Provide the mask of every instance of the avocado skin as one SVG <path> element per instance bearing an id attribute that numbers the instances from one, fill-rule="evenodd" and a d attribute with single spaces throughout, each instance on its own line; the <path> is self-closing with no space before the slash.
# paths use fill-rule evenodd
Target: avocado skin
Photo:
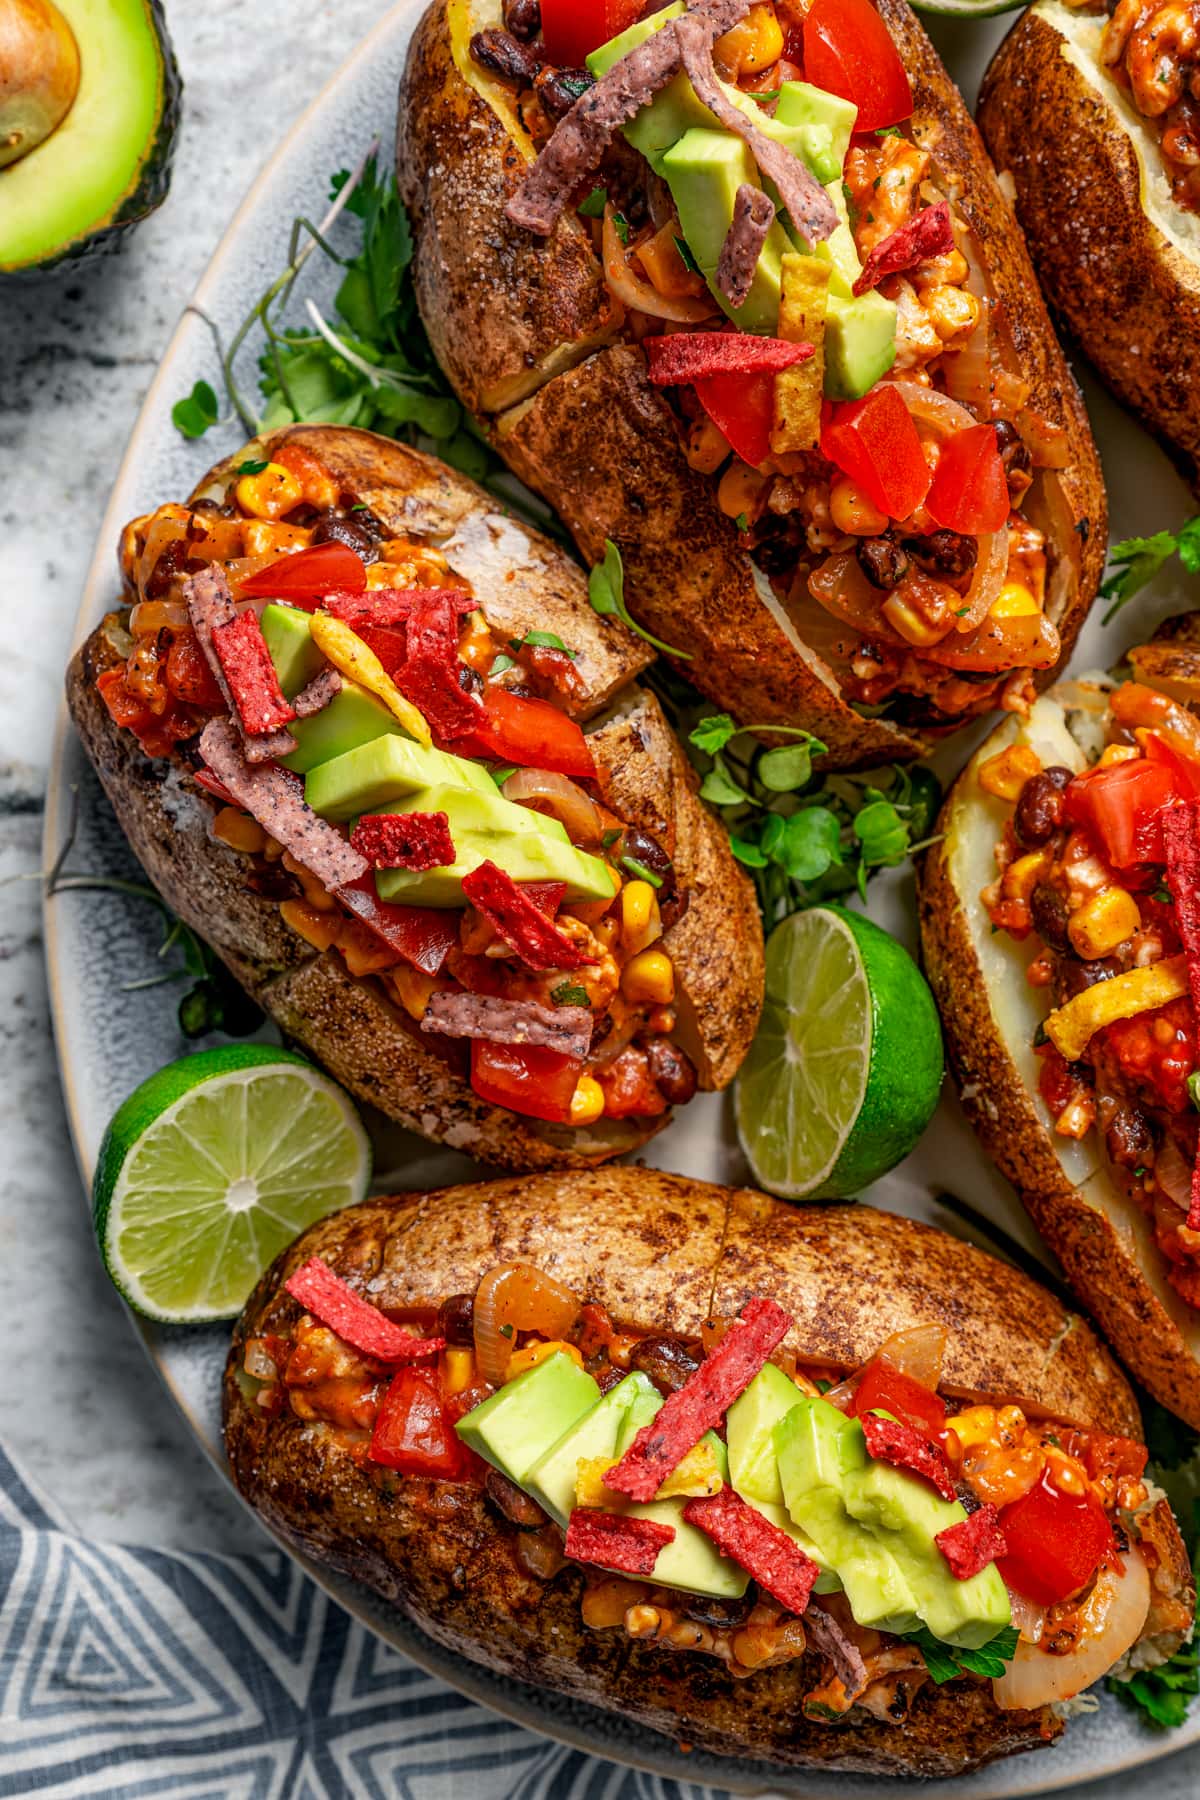
<path id="1" fill-rule="evenodd" d="M 101 259 L 118 251 L 138 224 L 160 206 L 168 195 L 182 109 L 183 84 L 166 22 L 163 0 L 143 0 L 149 27 L 157 43 L 161 67 L 160 107 L 154 136 L 146 150 L 136 184 L 107 222 L 40 260 L 12 269 L 0 270 L 0 282 L 34 284 L 50 276 L 57 278 L 84 270 Z"/>

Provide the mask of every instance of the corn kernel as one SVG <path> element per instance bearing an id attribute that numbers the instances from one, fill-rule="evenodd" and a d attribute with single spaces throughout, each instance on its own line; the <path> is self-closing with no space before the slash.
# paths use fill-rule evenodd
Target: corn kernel
<path id="1" fill-rule="evenodd" d="M 423 1019 L 431 996 L 437 985 L 436 980 L 420 971 L 400 964 L 391 974 L 390 984 L 399 1002 L 410 1017 L 419 1022 Z"/>
<path id="2" fill-rule="evenodd" d="M 994 618 L 1005 618 L 1038 614 L 1040 610 L 1037 600 L 1029 588 L 1019 582 L 1005 582 L 990 610 L 990 616 Z"/>
<path id="3" fill-rule="evenodd" d="M 337 937 L 342 921 L 338 917 L 318 911 L 306 901 L 287 899 L 280 904 L 280 913 L 286 924 L 319 951 L 326 951 Z"/>
<path id="4" fill-rule="evenodd" d="M 698 472 L 708 475 L 714 474 L 730 457 L 730 445 L 714 422 L 706 416 L 692 422 L 687 435 L 685 450 L 686 459 L 690 467 Z"/>
<path id="5" fill-rule="evenodd" d="M 646 949 L 663 934 L 656 892 L 650 883 L 639 878 L 626 882 L 621 892 L 621 933 L 624 946 L 631 955 Z"/>
<path id="6" fill-rule="evenodd" d="M 1103 889 L 1087 901 L 1070 916 L 1068 932 L 1073 949 L 1085 960 L 1094 960 L 1109 954 L 1141 928 L 1140 911 L 1132 895 L 1117 886 Z"/>
<path id="7" fill-rule="evenodd" d="M 976 1445 L 989 1443 L 993 1439 L 996 1429 L 996 1413 L 994 1408 L 982 1405 L 967 1408 L 963 1413 L 945 1420 L 946 1429 L 955 1431 L 963 1451 Z"/>
<path id="8" fill-rule="evenodd" d="M 505 1372 L 505 1381 L 511 1381 L 518 1375 L 542 1363 L 557 1353 L 567 1354 L 581 1369 L 583 1365 L 582 1355 L 577 1346 L 564 1340 L 534 1341 L 510 1355 Z"/>
<path id="9" fill-rule="evenodd" d="M 474 1355 L 472 1349 L 466 1346 L 448 1346 L 443 1355 L 443 1391 L 448 1396 L 463 1392 L 470 1386 L 474 1376 Z"/>
<path id="10" fill-rule="evenodd" d="M 1050 865 L 1050 856 L 1044 851 L 1036 851 L 1017 858 L 1005 872 L 1002 883 L 1003 897 L 1008 900 L 1018 900 L 1028 902 L 1036 885 Z"/>
<path id="11" fill-rule="evenodd" d="M 926 289 L 922 296 L 922 305 L 939 338 L 946 344 L 973 331 L 980 318 L 980 302 L 967 289 L 954 285 L 941 285 Z"/>
<path id="12" fill-rule="evenodd" d="M 889 522 L 888 516 L 875 506 L 856 484 L 847 478 L 842 478 L 833 483 L 829 498 L 830 513 L 835 526 L 841 532 L 858 536 L 876 536 L 885 531 Z"/>
<path id="13" fill-rule="evenodd" d="M 233 849 L 245 854 L 261 853 L 265 845 L 266 838 L 261 826 L 250 816 L 233 807 L 225 807 L 216 815 L 212 827 L 213 836 Z"/>
<path id="14" fill-rule="evenodd" d="M 625 966 L 621 976 L 621 989 L 626 999 L 633 1004 L 669 1005 L 673 1001 L 675 993 L 674 971 L 670 958 L 661 950 L 649 949 L 638 954 Z"/>
<path id="15" fill-rule="evenodd" d="M 1018 798 L 1026 782 L 1041 770 L 1041 762 L 1035 752 L 1026 745 L 1012 744 L 984 762 L 979 770 L 978 781 L 983 791 L 996 797 L 1012 801 Z"/>
<path id="16" fill-rule="evenodd" d="M 943 640 L 953 628 L 953 620 L 932 624 L 920 610 L 898 592 L 889 595 L 880 609 L 883 615 L 907 641 L 918 647 L 929 647 Z"/>
<path id="17" fill-rule="evenodd" d="M 1138 749 L 1133 745 L 1111 744 L 1105 748 L 1098 759 L 1097 767 L 1106 768 L 1125 761 L 1136 760 L 1139 755 Z"/>
<path id="18" fill-rule="evenodd" d="M 725 80 L 736 82 L 741 76 L 751 76 L 774 66 L 784 50 L 784 35 L 772 4 L 760 3 L 752 6 L 747 16 L 715 42 L 713 55 L 719 72 Z"/>
<path id="19" fill-rule="evenodd" d="M 569 1122 L 574 1127 L 583 1127 L 595 1123 L 603 1114 L 605 1102 L 603 1090 L 592 1077 L 585 1075 L 580 1077 L 570 1103 Z"/>
<path id="20" fill-rule="evenodd" d="M 718 488 L 718 503 L 722 512 L 729 518 L 736 519 L 745 514 L 753 520 L 758 508 L 758 503 L 764 488 L 773 477 L 765 477 L 736 457 L 721 478 Z"/>
<path id="21" fill-rule="evenodd" d="M 303 486 L 290 471 L 278 463 L 269 461 L 265 469 L 254 475 L 245 475 L 238 481 L 235 492 L 236 502 L 242 511 L 261 519 L 272 520 L 280 518 L 300 503 L 303 497 Z"/>

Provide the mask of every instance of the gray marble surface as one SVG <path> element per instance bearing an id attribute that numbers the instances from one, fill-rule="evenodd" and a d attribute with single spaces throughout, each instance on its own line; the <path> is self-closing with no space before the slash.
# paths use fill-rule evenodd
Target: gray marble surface
<path id="1" fill-rule="evenodd" d="M 81 586 L 112 476 L 158 358 L 240 195 L 281 134 L 379 14 L 379 0 L 259 0 L 251 11 L 235 0 L 167 0 L 169 21 L 186 84 L 185 111 L 171 197 L 118 258 L 86 277 L 0 290 L 0 884 L 0 1339 L 6 1347 L 6 1379 L 0 1383 L 0 1439 L 89 1536 L 230 1551 L 266 1541 L 201 1455 L 162 1390 L 96 1258 L 60 1101 L 42 964 L 38 886 L 43 792 L 62 671 Z M 1200 1752 L 1077 1791 L 1086 1800 L 1153 1791 L 1164 1800 L 1184 1800 L 1200 1791 Z M 974 65 L 998 28 L 987 21 L 969 47 Z M 957 22 L 939 35 L 961 50 L 967 28 Z"/>

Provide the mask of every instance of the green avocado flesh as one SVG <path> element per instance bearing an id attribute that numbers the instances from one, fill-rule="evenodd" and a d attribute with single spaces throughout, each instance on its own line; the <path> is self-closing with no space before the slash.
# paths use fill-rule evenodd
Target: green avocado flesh
<path id="1" fill-rule="evenodd" d="M 557 1352 L 514 1378 L 458 1422 L 455 1428 L 462 1441 L 516 1484 L 523 1484 L 526 1475 L 543 1454 L 600 1400 L 600 1390 L 593 1377 L 562 1351 Z"/>
<path id="2" fill-rule="evenodd" d="M 345 822 L 356 816 L 381 810 L 391 803 L 431 787 L 467 788 L 494 795 L 498 791 L 486 769 L 465 759 L 420 744 L 400 733 L 374 737 L 340 753 L 332 748 L 328 758 L 308 771 L 305 786 L 305 800 L 314 811 L 334 822 Z M 312 722 L 334 711 L 336 700 Z"/>
<path id="3" fill-rule="evenodd" d="M 0 272 L 45 266 L 66 255 L 78 256 L 112 235 L 110 228 L 141 218 L 165 198 L 169 180 L 169 163 L 178 110 L 179 82 L 158 0 L 55 0 L 76 40 L 80 58 L 80 88 L 63 121 L 39 146 L 0 172 Z"/>
<path id="4" fill-rule="evenodd" d="M 613 896 L 613 878 L 604 862 L 574 848 L 560 822 L 504 800 L 492 783 L 491 795 L 450 785 L 426 788 L 404 801 L 392 801 L 376 810 L 389 813 L 445 812 L 456 854 L 454 863 L 422 872 L 399 869 L 380 870 L 376 877 L 377 892 L 383 900 L 415 905 L 451 907 L 463 905 L 462 879 L 486 861 L 492 861 L 518 882 L 565 881 L 567 902 L 609 899 Z"/>

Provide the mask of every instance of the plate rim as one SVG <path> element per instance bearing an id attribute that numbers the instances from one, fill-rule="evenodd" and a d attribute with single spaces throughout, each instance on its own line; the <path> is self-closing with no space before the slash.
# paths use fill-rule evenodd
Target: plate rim
<path id="1" fill-rule="evenodd" d="M 498 1698 L 487 1686 L 487 1672 L 460 1653 L 443 1649 L 395 1607 L 418 1642 L 397 1644 L 372 1611 L 389 1605 L 369 1590 L 308 1558 L 268 1524 L 237 1488 L 158 1347 L 156 1329 L 121 1301 L 129 1321 L 162 1385 L 218 1478 L 265 1534 L 358 1623 L 431 1675 L 497 1716 L 564 1747 L 657 1778 L 712 1788 L 715 1781 L 730 1792 L 770 1800 L 777 1796 L 808 1800 L 886 1790 L 892 1776 L 837 1773 L 836 1767 L 769 1769 L 756 1776 L 749 1761 L 711 1756 L 691 1771 L 678 1765 L 683 1754 L 664 1733 L 661 1750 L 610 1748 L 557 1717 L 545 1723 L 537 1713 L 537 1688 L 510 1680 L 508 1688 L 530 1699 Z M 300 112 L 250 179 L 172 331 L 140 406 L 113 478 L 68 641 L 68 658 L 74 655 L 101 615 L 105 591 L 111 587 L 110 550 L 125 519 L 121 496 L 140 457 L 143 440 L 158 421 L 175 364 L 193 333 L 203 329 L 202 317 L 264 189 L 346 84 L 352 84 L 365 63 L 423 10 L 428 0 L 395 0 Z M 65 985 L 68 978 L 58 922 L 62 915 L 43 888 L 41 907 L 45 969 L 55 1057 L 73 1151 L 88 1207 L 97 1145 L 87 1143 L 73 1059 L 67 1048 Z M 979 1800 L 1001 1800 L 1064 1791 L 1162 1761 L 1200 1743 L 1200 1708 L 1187 1741 L 1130 1738 L 1127 1755 L 1055 1780 L 1052 1744 L 1046 1751 L 1045 1782 L 1036 1788 L 992 1786 L 1014 1760 L 1003 1757 L 967 1777 L 953 1776 L 920 1785 L 947 1794 L 951 1782 L 971 1784 L 965 1791 Z M 83 754 L 60 691 L 49 758 L 42 843 L 44 868 L 51 867 L 63 840 L 65 802 L 73 790 L 65 775 L 72 752 Z M 609 1717 L 603 1708 L 576 1702 L 601 1721 Z"/>

